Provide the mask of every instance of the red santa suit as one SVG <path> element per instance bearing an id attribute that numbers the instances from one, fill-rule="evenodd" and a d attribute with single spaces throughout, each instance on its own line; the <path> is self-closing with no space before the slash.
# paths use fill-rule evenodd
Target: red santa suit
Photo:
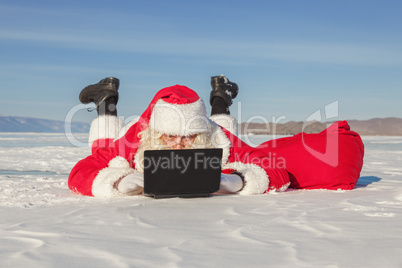
<path id="1" fill-rule="evenodd" d="M 350 130 L 346 122 L 339 122 L 319 134 L 300 134 L 292 137 L 265 142 L 257 147 L 250 147 L 236 136 L 236 124 L 235 119 L 228 115 L 218 115 L 207 117 L 204 102 L 194 91 L 184 86 L 176 85 L 161 90 L 157 93 L 144 113 L 137 119 L 124 126 L 120 118 L 108 115 L 100 116 L 92 122 L 89 137 L 92 148 L 92 154 L 75 165 L 70 174 L 68 182 L 69 188 L 74 192 L 82 195 L 108 197 L 123 196 L 114 186 L 119 179 L 139 170 L 139 156 L 137 152 L 140 145 L 139 133 L 149 127 L 163 134 L 185 136 L 202 133 L 209 133 L 213 147 L 223 149 L 222 166 L 222 173 L 238 172 L 244 177 L 244 187 L 238 194 L 245 195 L 260 194 L 272 191 L 284 191 L 290 186 L 295 188 L 314 189 L 320 188 L 329 189 L 352 189 L 359 177 L 363 161 L 363 144 L 358 134 Z"/>

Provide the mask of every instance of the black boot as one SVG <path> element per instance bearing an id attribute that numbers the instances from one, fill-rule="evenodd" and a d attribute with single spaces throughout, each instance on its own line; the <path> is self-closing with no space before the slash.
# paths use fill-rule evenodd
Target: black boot
<path id="1" fill-rule="evenodd" d="M 79 99 L 81 103 L 86 104 L 93 102 L 96 104 L 98 115 L 117 115 L 116 105 L 117 105 L 119 95 L 118 94 L 119 83 L 119 79 L 112 77 L 107 78 L 103 79 L 96 84 L 90 85 L 84 88 L 79 95 Z"/>
<path id="2" fill-rule="evenodd" d="M 229 81 L 224 75 L 217 76 L 211 77 L 211 85 L 212 89 L 210 95 L 210 103 L 212 107 L 211 115 L 218 114 L 230 114 L 229 110 L 229 106 L 232 104 L 232 100 L 237 96 L 239 90 L 237 84 Z"/>
<path id="3" fill-rule="evenodd" d="M 229 107 L 223 98 L 219 97 L 214 97 L 212 101 L 211 110 L 211 115 L 224 114 L 230 115 L 230 112 Z"/>

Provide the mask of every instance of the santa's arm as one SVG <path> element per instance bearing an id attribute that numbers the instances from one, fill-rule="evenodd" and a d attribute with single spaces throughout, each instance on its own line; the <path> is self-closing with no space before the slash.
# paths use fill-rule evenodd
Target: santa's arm
<path id="1" fill-rule="evenodd" d="M 271 158 L 273 158 L 266 151 L 252 147 L 248 145 L 232 134 L 224 128 L 223 130 L 231 142 L 230 155 L 224 167 L 223 173 L 231 173 L 236 172 L 242 175 L 244 182 L 244 188 L 238 193 L 245 195 L 264 193 L 270 191 L 285 191 L 289 185 L 289 175 L 284 166 L 277 166 Z"/>
<path id="2" fill-rule="evenodd" d="M 109 197 L 122 195 L 115 186 L 115 183 L 121 178 L 134 172 L 134 169 L 130 166 L 129 161 L 126 157 L 125 146 L 121 146 L 123 142 L 120 140 L 115 140 L 118 136 L 119 129 L 122 125 L 122 121 L 118 117 L 106 115 L 107 116 L 100 116 L 93 121 L 91 125 L 89 141 L 92 148 L 92 155 L 78 162 L 74 167 L 70 173 L 68 181 L 69 188 L 75 193 L 83 195 Z"/>

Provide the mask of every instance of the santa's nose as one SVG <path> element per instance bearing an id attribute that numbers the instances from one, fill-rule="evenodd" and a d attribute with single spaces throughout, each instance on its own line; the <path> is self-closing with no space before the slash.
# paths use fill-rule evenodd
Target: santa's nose
<path id="1" fill-rule="evenodd" d="M 174 142 L 177 144 L 181 143 L 181 142 L 183 138 L 182 136 L 178 136 L 174 138 Z"/>
<path id="2" fill-rule="evenodd" d="M 184 148 L 181 144 L 177 144 L 172 148 L 175 149 L 183 149 Z"/>
<path id="3" fill-rule="evenodd" d="M 173 140 L 173 144 L 172 149 L 182 149 L 184 148 L 183 143 L 182 145 L 183 139 L 185 137 L 179 136 L 175 137 Z"/>

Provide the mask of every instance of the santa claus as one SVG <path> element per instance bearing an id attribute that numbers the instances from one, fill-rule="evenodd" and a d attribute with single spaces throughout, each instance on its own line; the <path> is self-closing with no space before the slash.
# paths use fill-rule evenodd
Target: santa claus
<path id="1" fill-rule="evenodd" d="M 122 119 L 117 116 L 116 105 L 118 101 L 119 80 L 113 77 L 105 78 L 96 84 L 88 86 L 81 91 L 80 101 L 85 104 L 94 102 L 97 108 L 98 116 L 91 124 L 89 139 L 92 149 L 92 154 L 75 165 L 70 174 L 68 182 L 69 188 L 74 192 L 82 195 L 108 197 L 134 195 L 141 194 L 143 189 L 144 150 L 155 149 L 223 148 L 220 192 L 245 195 L 260 194 L 273 191 L 285 191 L 288 187 L 304 189 L 353 189 L 359 177 L 363 162 L 363 144 L 358 134 L 350 130 L 346 121 L 336 122 L 323 132 L 315 134 L 301 133 L 291 137 L 268 141 L 256 147 L 251 147 L 237 137 L 237 121 L 230 116 L 229 107 L 238 93 L 238 86 L 222 75 L 211 77 L 210 103 L 213 110 L 208 118 L 203 100 L 190 88 L 180 85 L 164 88 L 157 92 L 145 112 L 137 119 L 124 126 Z"/>

